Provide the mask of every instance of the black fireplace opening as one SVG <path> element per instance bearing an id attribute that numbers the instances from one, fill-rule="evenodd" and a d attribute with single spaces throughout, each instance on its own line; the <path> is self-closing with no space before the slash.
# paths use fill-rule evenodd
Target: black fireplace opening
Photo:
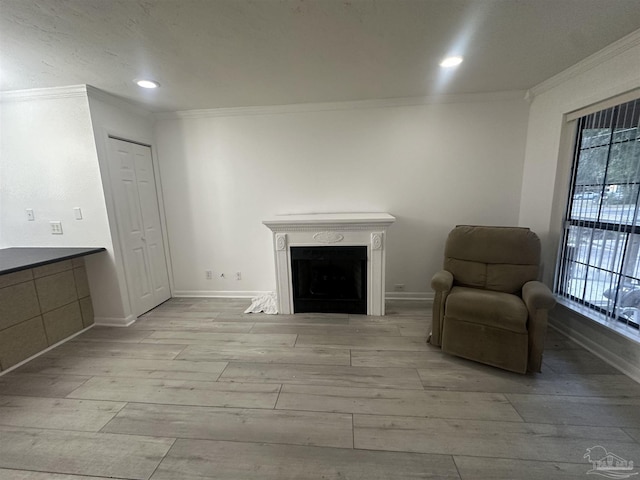
<path id="1" fill-rule="evenodd" d="M 318 247 L 291 247 L 293 294 L 294 313 L 313 312 L 367 314 L 367 246 L 320 246 Z"/>

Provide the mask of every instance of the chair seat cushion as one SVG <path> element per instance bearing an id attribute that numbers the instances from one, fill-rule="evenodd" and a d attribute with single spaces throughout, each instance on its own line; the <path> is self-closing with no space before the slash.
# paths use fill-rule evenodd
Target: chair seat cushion
<path id="1" fill-rule="evenodd" d="M 451 291 L 446 300 L 445 319 L 448 317 L 510 331 L 518 333 L 527 333 L 528 312 L 522 299 L 515 295 L 501 292 L 456 286 Z"/>

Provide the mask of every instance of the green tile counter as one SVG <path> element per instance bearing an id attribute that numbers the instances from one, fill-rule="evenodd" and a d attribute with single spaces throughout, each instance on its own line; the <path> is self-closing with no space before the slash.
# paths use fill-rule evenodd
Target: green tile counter
<path id="1" fill-rule="evenodd" d="M 0 250 L 0 370 L 5 370 L 93 324 L 93 311 L 83 256 L 104 252 L 105 248 L 8 248 Z"/>

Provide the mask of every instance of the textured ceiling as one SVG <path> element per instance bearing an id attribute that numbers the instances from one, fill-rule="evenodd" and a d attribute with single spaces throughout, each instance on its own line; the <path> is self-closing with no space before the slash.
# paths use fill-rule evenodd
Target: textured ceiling
<path id="1" fill-rule="evenodd" d="M 525 90 L 554 75 L 640 27 L 640 0 L 221 0 L 0 0 L 0 91 L 87 84 L 141 104 L 154 111 L 341 101 L 516 90 Z M 445 78 L 437 63 L 449 53 L 464 54 L 465 62 Z M 159 81 L 163 87 L 153 92 L 140 90 L 132 81 L 145 76 Z"/>

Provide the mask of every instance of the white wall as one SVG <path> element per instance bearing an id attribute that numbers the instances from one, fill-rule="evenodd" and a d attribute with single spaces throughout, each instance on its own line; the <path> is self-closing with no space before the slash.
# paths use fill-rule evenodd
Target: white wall
<path id="1" fill-rule="evenodd" d="M 122 305 L 122 312 L 115 317 L 95 318 L 98 323 L 122 325 L 130 323 L 135 320 L 129 296 L 124 269 L 124 260 L 119 240 L 114 203 L 110 184 L 108 146 L 109 136 L 112 136 L 153 146 L 153 117 L 147 112 L 92 87 L 88 87 L 88 94 L 91 122 L 97 155 L 96 165 L 101 173 L 101 192 L 105 192 L 103 201 L 106 205 L 111 245 L 110 253 L 112 257 L 113 267 L 109 283 L 113 288 L 109 295 L 102 297 L 99 301 L 107 303 L 115 302 Z M 162 201 L 160 180 L 157 176 L 158 192 Z M 98 300 L 94 298 L 94 305 Z"/>
<path id="2" fill-rule="evenodd" d="M 93 296 L 95 316 L 122 316 L 122 305 L 113 300 L 113 294 L 118 288 L 114 275 L 111 240 L 86 91 L 85 86 L 4 93 L 1 106 L 0 165 L 0 221 L 3 247 L 19 246 L 86 247 L 106 247 L 108 252 L 87 257 L 89 279 Z M 49 221 L 62 221 L 63 235 L 51 235 Z M 81 207 L 83 220 L 75 220 L 73 207 Z M 35 221 L 27 221 L 26 208 L 34 209 Z"/>
<path id="3" fill-rule="evenodd" d="M 561 137 L 565 114 L 640 87 L 640 29 L 566 72 L 538 87 L 539 92 L 534 96 L 530 108 L 520 209 L 520 224 L 532 227 L 543 239 L 545 263 L 545 280 L 551 285 L 562 223 L 562 214 L 558 215 L 558 209 L 562 212 L 565 206 L 571 163 L 570 152 L 561 152 L 561 140 L 565 142 L 572 140 Z"/>
<path id="4" fill-rule="evenodd" d="M 275 290 L 275 275 L 270 232 L 260 221 L 279 213 L 382 211 L 398 217 L 388 232 L 387 291 L 392 291 L 394 284 L 403 283 L 407 292 L 430 296 L 430 277 L 441 267 L 444 241 L 449 230 L 458 223 L 513 225 L 518 218 L 528 106 L 520 94 L 468 97 L 458 102 L 408 106 L 362 108 L 362 104 L 323 106 L 307 111 L 289 111 L 285 108 L 261 109 L 244 115 L 242 109 L 226 116 L 223 111 L 193 112 L 156 121 L 156 134 L 176 293 L 191 292 L 216 293 L 235 291 L 249 292 Z M 205 281 L 204 270 L 214 270 L 214 280 Z M 242 281 L 233 279 L 236 271 L 242 272 Z"/>
<path id="5" fill-rule="evenodd" d="M 45 97 L 37 94 L 32 97 L 3 101 L 1 110 L 2 120 L 1 150 L 2 178 L 2 213 L 0 217 L 4 244 L 12 246 L 103 246 L 103 239 L 108 233 L 105 209 L 86 95 L 81 89 L 66 97 L 59 96 Z M 64 235 L 51 235 L 49 221 L 62 221 Z M 74 220 L 73 207 L 81 207 L 84 217 L 82 221 Z M 27 221 L 25 208 L 33 208 L 36 221 Z"/>

